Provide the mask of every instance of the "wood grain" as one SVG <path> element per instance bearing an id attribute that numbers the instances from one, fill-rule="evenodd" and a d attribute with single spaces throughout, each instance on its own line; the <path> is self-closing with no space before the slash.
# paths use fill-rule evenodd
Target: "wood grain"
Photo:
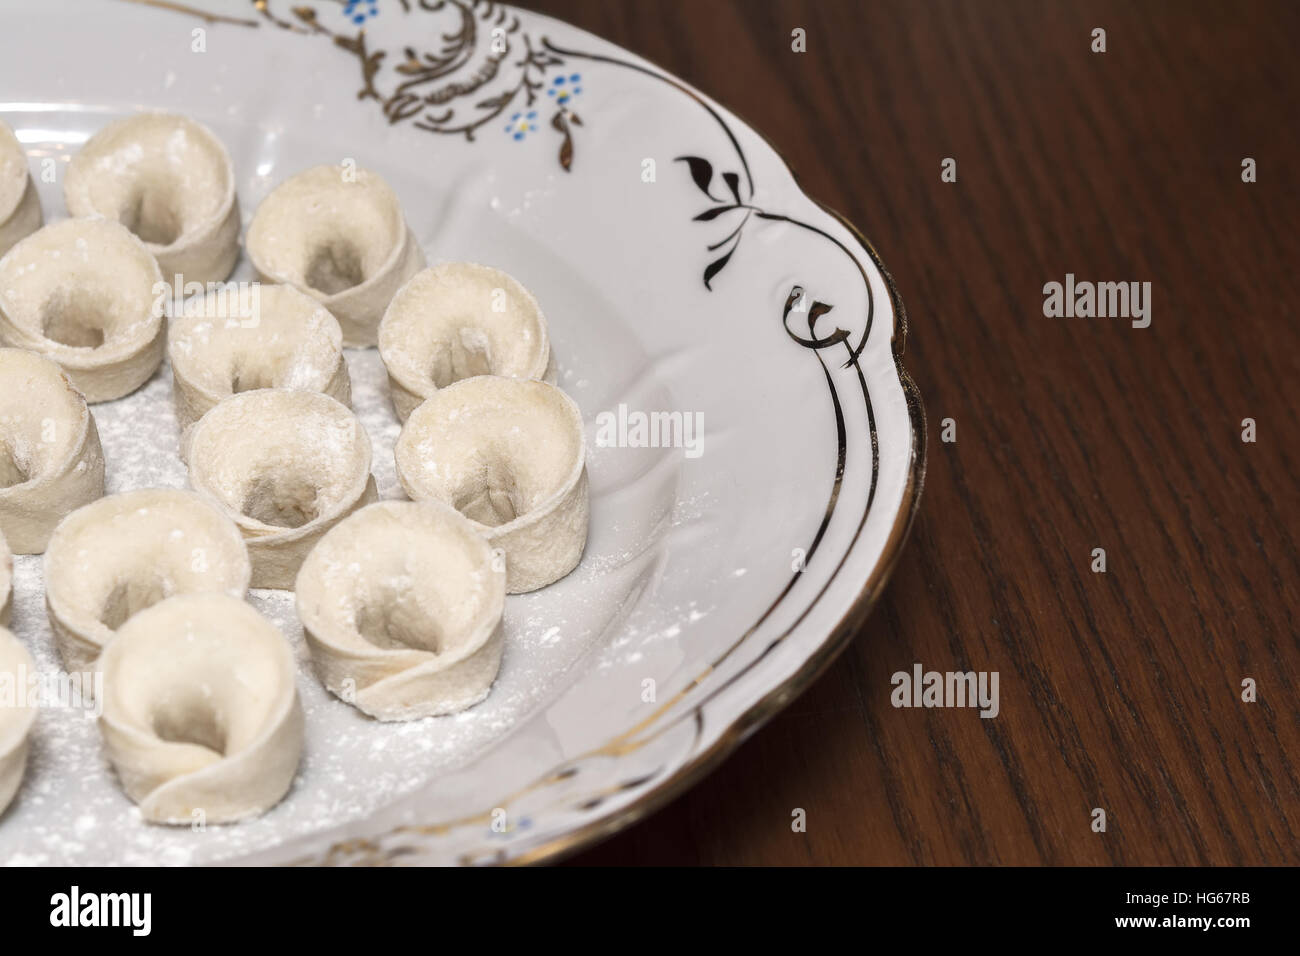
<path id="1" fill-rule="evenodd" d="M 896 279 L 913 324 L 904 360 L 925 398 L 932 443 L 921 514 L 886 595 L 854 643 L 819 682 L 692 791 L 646 821 L 573 860 L 585 864 L 1240 864 L 1300 862 L 1300 594 L 1297 385 L 1300 380 L 1300 198 L 1297 194 L 1300 8 L 1287 4 L 771 0 L 533 0 L 529 3 L 643 54 L 730 106 L 768 136 L 796 169 L 807 192 L 841 211 L 873 239 Z M 1001 714 L 892 708 L 890 675 L 918 661 L 930 669 L 999 671 Z M 1043 317 L 1043 285 L 1069 274 L 1092 281 L 1151 281 L 1152 326 L 1141 330 L 1120 319 Z M 942 158 L 958 160 L 958 182 L 940 182 Z M 791 52 L 792 28 L 806 29 L 808 53 Z M 1090 52 L 1092 28 L 1107 30 L 1107 52 Z M 1242 158 L 1258 161 L 1258 182 L 1242 183 Z M 1258 681 L 1258 703 L 1240 700 L 1245 677 Z M 939 441 L 942 419 L 956 420 L 957 442 Z M 1089 570 L 1093 548 L 1106 550 L 1107 573 Z M 792 809 L 807 811 L 807 833 L 791 832 Z M 1257 420 L 1258 441 L 1242 442 L 1242 419 Z M 1094 807 L 1107 810 L 1107 832 L 1090 829 Z"/>

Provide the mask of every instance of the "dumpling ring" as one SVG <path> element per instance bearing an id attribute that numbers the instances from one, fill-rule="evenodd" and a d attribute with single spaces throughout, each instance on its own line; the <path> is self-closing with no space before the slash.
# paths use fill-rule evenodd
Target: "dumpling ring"
<path id="1" fill-rule="evenodd" d="M 184 284 L 221 282 L 230 275 L 238 255 L 240 215 L 231 160 L 224 146 L 210 130 L 186 116 L 162 112 L 146 112 L 115 121 L 92 136 L 70 162 L 65 181 L 65 201 L 70 214 L 76 218 L 103 217 L 121 222 L 144 243 L 170 283 L 179 274 Z"/>
<path id="2" fill-rule="evenodd" d="M 36 674 L 36 666 L 29 652 L 6 628 L 0 626 L 0 685 L 7 685 L 7 691 L 0 691 L 0 815 L 4 811 L 17 791 L 23 776 L 29 748 L 29 735 L 36 718 L 36 710 L 29 696 L 29 679 Z"/>
<path id="3" fill-rule="evenodd" d="M 95 403 L 119 398 L 136 390 L 149 379 L 161 364 L 165 348 L 165 285 L 155 259 L 132 233 L 116 222 L 103 219 L 67 219 L 48 225 L 19 242 L 0 261 L 0 344 L 36 351 L 59 364 L 88 402 Z"/>
<path id="4" fill-rule="evenodd" d="M 395 193 L 380 176 L 362 168 L 319 165 L 296 175 L 275 188 L 258 207 L 246 235 L 247 252 L 262 282 L 292 284 L 318 299 L 339 321 L 347 347 L 371 347 L 376 344 L 379 321 L 397 289 L 425 265 L 424 253 L 404 219 Z"/>
<path id="5" fill-rule="evenodd" d="M 351 401 L 351 381 L 342 349 L 342 335 L 337 321 L 320 303 L 291 286 L 259 285 L 246 303 L 232 304 L 223 291 L 189 301 L 184 315 L 172 320 L 168 346 L 174 381 L 174 397 L 178 423 L 183 430 L 224 399 L 238 393 L 264 388 L 284 388 L 323 392 L 347 406 Z"/>
<path id="6" fill-rule="evenodd" d="M 287 639 L 243 600 L 219 593 L 196 593 L 169 598 L 130 618 L 105 649 L 97 665 L 103 681 L 103 709 L 99 724 L 108 757 L 126 794 L 138 805 L 145 820 L 163 824 L 227 823 L 262 813 L 280 801 L 293 782 L 303 747 L 304 719 L 297 691 L 295 659 Z"/>
<path id="7" fill-rule="evenodd" d="M 74 511 L 57 526 L 44 556 L 47 612 L 61 657 L 69 672 L 87 672 L 116 631 L 133 615 L 170 596 L 201 591 L 223 592 L 242 599 L 250 582 L 250 563 L 240 530 L 225 515 L 195 493 L 174 489 L 143 489 L 110 496 Z"/>
<path id="8" fill-rule="evenodd" d="M 43 217 L 38 194 L 28 168 L 26 155 L 20 143 L 9 126 L 0 119 L 0 256 L 4 255 L 13 245 L 42 226 Z"/>
<path id="9" fill-rule="evenodd" d="M 554 381 L 556 373 L 546 320 L 536 299 L 522 284 L 503 271 L 475 263 L 451 262 L 420 271 L 399 290 L 386 312 L 379 328 L 379 350 L 389 376 L 392 401 L 399 420 L 404 422 L 412 410 L 437 390 L 461 379 L 483 374 Z"/>
<path id="10" fill-rule="evenodd" d="M 505 552 L 508 592 L 514 594 L 538 589 L 568 574 L 579 562 L 587 540 L 589 508 L 583 422 L 579 408 L 561 389 L 543 382 L 478 375 L 440 389 L 410 415 L 395 445 L 397 477 L 412 500 L 441 500 L 472 520 L 490 541 Z"/>
<path id="11" fill-rule="evenodd" d="M 11 621 L 12 599 L 13 559 L 6 540 L 1 530 L 0 532 L 0 627 L 7 628 Z"/>
<path id="12" fill-rule="evenodd" d="M 354 510 L 377 499 L 376 485 L 370 473 L 373 452 L 368 436 L 352 412 L 334 399 L 320 393 L 282 389 L 263 389 L 234 395 L 209 411 L 184 435 L 182 452 L 187 459 L 191 486 L 214 502 L 241 529 L 252 561 L 252 588 L 292 589 L 301 563 L 322 535 Z"/>
<path id="13" fill-rule="evenodd" d="M 484 700 L 499 670 L 503 643 L 501 623 L 505 591 L 504 568 L 472 522 L 440 503 L 382 502 L 361 509 L 332 529 L 309 555 L 298 576 L 297 605 L 316 668 L 327 689 L 364 712 L 381 720 L 406 720 L 456 712 Z"/>
<path id="14" fill-rule="evenodd" d="M 42 553 L 56 525 L 70 512 L 104 495 L 104 460 L 95 421 L 83 399 L 56 364 L 34 353 L 15 349 L 0 349 L 0 528 L 15 554 Z"/>

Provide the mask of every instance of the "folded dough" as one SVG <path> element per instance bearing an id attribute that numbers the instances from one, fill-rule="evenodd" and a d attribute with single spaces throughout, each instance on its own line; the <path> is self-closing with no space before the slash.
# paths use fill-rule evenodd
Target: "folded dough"
<path id="1" fill-rule="evenodd" d="M 4 812 L 20 785 L 26 762 L 29 746 L 29 734 L 36 717 L 36 709 L 29 697 L 29 680 L 36 672 L 34 661 L 27 650 L 7 629 L 0 627 L 0 815 Z"/>
<path id="2" fill-rule="evenodd" d="M 258 207 L 246 233 L 247 252 L 261 280 L 294 285 L 320 301 L 338 318 L 346 347 L 375 346 L 379 321 L 397 289 L 426 264 L 423 252 L 403 217 L 396 195 L 381 177 L 365 169 L 340 166 L 317 166 L 296 175 L 275 188 Z"/>
<path id="3" fill-rule="evenodd" d="M 321 303 L 291 286 L 259 284 L 241 307 L 220 291 L 187 302 L 185 315 L 172 320 L 168 348 L 172 368 L 177 418 L 182 429 L 190 425 L 219 402 L 238 392 L 274 387 L 322 392 L 349 406 L 351 401 L 351 382 L 342 350 L 342 335 L 338 322 Z"/>
<path id="4" fill-rule="evenodd" d="M 47 611 L 59 651 L 68 672 L 86 672 L 115 633 L 131 616 L 173 595 L 195 592 L 223 592 L 242 599 L 250 583 L 250 562 L 240 531 L 226 516 L 197 494 L 177 489 L 143 489 L 110 496 L 76 510 L 58 525 L 48 544 L 44 560 Z"/>
<path id="5" fill-rule="evenodd" d="M 502 270 L 473 263 L 451 261 L 418 272 L 395 295 L 382 320 L 378 335 L 379 352 L 388 372 L 393 404 L 399 420 L 404 422 L 414 408 L 439 389 L 461 379 L 482 374 L 555 381 L 555 371 L 546 320 L 536 299 L 523 285 Z"/>
<path id="6" fill-rule="evenodd" d="M 406 720 L 461 711 L 485 699 L 499 669 L 503 643 L 501 623 L 505 591 L 504 567 L 494 565 L 493 549 L 471 522 L 441 503 L 381 502 L 357 511 L 326 534 L 304 563 L 297 580 L 297 605 L 316 668 L 327 689 L 379 720 Z"/>
<path id="7" fill-rule="evenodd" d="M 0 528 L 15 554 L 41 553 L 57 523 L 69 512 L 104 495 L 104 461 L 95 421 L 82 397 L 56 364 L 34 353 L 16 349 L 0 348 Z"/>
<path id="8" fill-rule="evenodd" d="M 8 627 L 11 621 L 13 560 L 6 539 L 0 530 L 0 627 Z"/>
<path id="9" fill-rule="evenodd" d="M 103 711 L 99 723 L 108 757 L 124 790 L 150 822 L 174 824 L 225 823 L 262 813 L 277 803 L 289 790 L 301 757 L 304 722 L 296 685 L 296 667 L 290 644 L 276 628 L 242 600 L 220 593 L 195 593 L 169 598 L 130 618 L 105 649 L 96 667 L 103 675 Z"/>
<path id="10" fill-rule="evenodd" d="M 548 383 L 491 376 L 476 376 L 440 389 L 410 415 L 395 445 L 397 477 L 412 500 L 442 500 L 468 517 L 507 558 L 507 593 L 520 593 L 540 588 L 568 574 L 580 560 L 587 538 L 589 508 L 583 424 L 579 408 L 563 391 Z"/>
<path id="11" fill-rule="evenodd" d="M 37 191 L 29 172 L 26 154 L 10 127 L 0 119 L 0 256 L 4 255 L 17 242 L 41 227 L 43 216 Z"/>
<path id="12" fill-rule="evenodd" d="M 186 116 L 161 112 L 146 112 L 115 121 L 92 136 L 70 162 L 65 179 L 65 202 L 72 217 L 103 217 L 120 222 L 143 242 L 170 283 L 179 274 L 183 283 L 223 282 L 230 274 L 237 259 L 240 217 L 231 160 L 224 146 L 210 130 Z"/>
<path id="13" fill-rule="evenodd" d="M 19 242 L 0 261 L 0 344 L 37 351 L 58 363 L 90 403 L 120 398 L 146 382 L 161 363 L 165 345 L 164 305 L 158 291 L 163 285 L 158 265 L 138 239 L 122 225 L 105 219 L 69 219 L 48 225 Z"/>
<path id="14" fill-rule="evenodd" d="M 264 389 L 233 395 L 210 410 L 183 436 L 182 447 L 193 488 L 210 499 L 240 527 L 250 554 L 253 588 L 292 589 L 302 561 L 321 536 L 348 514 L 378 497 L 371 471 L 372 451 L 369 437 L 351 411 L 336 400 L 320 393 L 282 389 Z"/>

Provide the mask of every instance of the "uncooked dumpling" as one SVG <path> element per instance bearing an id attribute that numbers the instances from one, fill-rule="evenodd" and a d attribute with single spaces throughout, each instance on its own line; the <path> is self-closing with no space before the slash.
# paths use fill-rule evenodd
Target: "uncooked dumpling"
<path id="1" fill-rule="evenodd" d="M 279 389 L 264 389 L 231 396 L 204 415 L 185 436 L 183 447 L 193 488 L 214 502 L 241 529 L 252 561 L 252 588 L 292 589 L 301 563 L 322 535 L 354 510 L 377 499 L 376 486 L 370 472 L 372 452 L 369 438 L 352 412 L 337 401 L 320 393 Z"/>
<path id="2" fill-rule="evenodd" d="M 13 559 L 4 535 L 0 531 L 0 627 L 8 627 L 11 620 L 12 600 Z"/>
<path id="3" fill-rule="evenodd" d="M 85 402 L 56 364 L 34 353 L 22 350 L 0 348 L 0 528 L 14 554 L 42 553 L 55 526 L 66 514 L 104 495 L 104 460 L 95 421 Z"/>
<path id="4" fill-rule="evenodd" d="M 461 379 L 484 374 L 554 381 L 555 372 L 546 320 L 536 299 L 523 285 L 502 270 L 467 262 L 448 262 L 420 271 L 399 290 L 386 312 L 379 330 L 379 350 L 389 375 L 392 401 L 399 420 L 405 421 L 413 409 L 439 389 Z"/>
<path id="5" fill-rule="evenodd" d="M 317 166 L 296 175 L 275 188 L 258 207 L 246 235 L 246 249 L 259 276 L 264 282 L 292 284 L 321 301 L 340 322 L 346 347 L 367 347 L 376 345 L 379 321 L 397 289 L 426 263 L 423 252 L 404 219 L 395 193 L 380 176 L 362 168 L 339 166 Z"/>
<path id="6" fill-rule="evenodd" d="M 158 263 L 168 283 L 180 274 L 183 284 L 221 282 L 229 276 L 237 260 L 240 216 L 231 161 L 225 147 L 209 129 L 185 116 L 162 112 L 145 112 L 112 122 L 90 138 L 73 158 L 66 173 L 64 193 L 69 213 L 77 218 L 102 217 L 120 222 L 139 238 Z"/>
<path id="7" fill-rule="evenodd" d="M 221 401 L 237 393 L 264 388 L 284 388 L 323 392 L 348 406 L 351 401 L 351 382 L 342 350 L 342 335 L 338 322 L 322 304 L 291 286 L 258 284 L 246 297 L 234 302 L 229 294 L 219 291 L 187 302 L 186 314 L 173 320 L 168 336 L 177 416 L 181 428 L 187 427 Z"/>
<path id="8" fill-rule="evenodd" d="M 67 219 L 48 225 L 19 242 L 0 261 L 0 344 L 39 352 L 62 367 L 76 388 L 92 403 L 117 399 L 138 389 L 161 364 L 165 347 L 165 297 L 159 294 L 163 278 L 153 257 L 133 234 L 116 222 L 102 219 Z"/>
<path id="9" fill-rule="evenodd" d="M 47 611 L 58 648 L 68 672 L 87 671 L 117 630 L 137 612 L 176 594 L 212 591 L 243 598 L 250 582 L 250 563 L 241 533 L 234 523 L 207 501 L 192 492 L 174 489 L 143 489 L 106 497 L 73 512 L 59 524 L 50 540 L 44 559 Z"/>
<path id="10" fill-rule="evenodd" d="M 30 175 L 26 154 L 10 127 L 0 119 L 0 256 L 4 255 L 17 242 L 41 227 L 43 216 L 37 191 Z"/>
<path id="11" fill-rule="evenodd" d="M 96 667 L 103 679 L 103 711 L 99 723 L 108 756 L 122 787 L 148 821 L 167 824 L 225 823 L 256 815 L 275 805 L 291 786 L 302 752 L 304 722 L 296 685 L 296 667 L 291 647 L 282 634 L 245 602 L 225 594 L 201 593 L 171 597 L 130 618 L 104 650 Z"/>
<path id="12" fill-rule="evenodd" d="M 438 390 L 411 414 L 396 443 L 395 453 L 398 478 L 412 500 L 440 500 L 468 516 L 494 545 L 504 550 L 508 567 L 507 592 L 520 593 L 545 586 L 569 573 L 581 558 L 587 539 L 589 507 L 583 423 L 579 409 L 560 389 L 548 383 L 479 375 Z"/>
<path id="13" fill-rule="evenodd" d="M 25 767 L 29 745 L 29 734 L 36 718 L 36 710 L 29 696 L 30 679 L 37 675 L 35 663 L 27 650 L 7 629 L 0 627 L 0 815 L 4 812 L 20 785 Z"/>
<path id="14" fill-rule="evenodd" d="M 483 700 L 497 674 L 502 654 L 501 618 L 504 604 L 505 567 L 471 521 L 441 503 L 380 502 L 359 510 L 330 531 L 309 555 L 297 578 L 297 604 L 318 674 L 331 691 L 364 712 L 382 720 L 404 720 L 456 712 Z"/>

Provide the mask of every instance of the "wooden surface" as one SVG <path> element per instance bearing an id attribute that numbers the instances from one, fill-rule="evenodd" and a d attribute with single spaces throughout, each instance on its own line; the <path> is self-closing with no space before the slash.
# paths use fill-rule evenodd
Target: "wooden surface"
<path id="1" fill-rule="evenodd" d="M 1300 390 L 1300 203 L 1297 199 L 1300 7 L 1276 4 L 888 0 L 532 0 L 529 4 L 599 33 L 679 74 L 753 122 L 789 160 L 809 193 L 843 212 L 876 242 L 912 317 L 905 362 L 924 395 L 931 440 L 922 510 L 886 595 L 859 636 L 819 682 L 682 799 L 573 861 L 604 864 L 1223 864 L 1300 862 L 1300 598 L 1297 395 Z M 1001 714 L 892 708 L 890 675 L 919 661 L 928 669 L 999 671 Z M 1136 330 L 1125 319 L 1045 318 L 1042 286 L 1069 273 L 1090 281 L 1151 281 L 1152 326 Z M 1092 28 L 1107 30 L 1107 53 L 1090 52 Z M 958 182 L 940 182 L 943 158 L 957 159 Z M 791 52 L 793 28 L 806 29 L 808 53 Z M 1242 158 L 1256 159 L 1258 182 L 1242 183 Z M 957 442 L 939 441 L 943 418 L 956 420 Z M 1107 572 L 1091 572 L 1092 549 L 1105 548 Z M 1242 419 L 1255 418 L 1258 441 L 1242 442 Z M 1240 700 L 1246 677 L 1258 682 L 1258 702 Z M 791 832 L 793 809 L 806 810 L 807 832 Z M 1093 808 L 1107 811 L 1107 832 L 1092 831 Z"/>

